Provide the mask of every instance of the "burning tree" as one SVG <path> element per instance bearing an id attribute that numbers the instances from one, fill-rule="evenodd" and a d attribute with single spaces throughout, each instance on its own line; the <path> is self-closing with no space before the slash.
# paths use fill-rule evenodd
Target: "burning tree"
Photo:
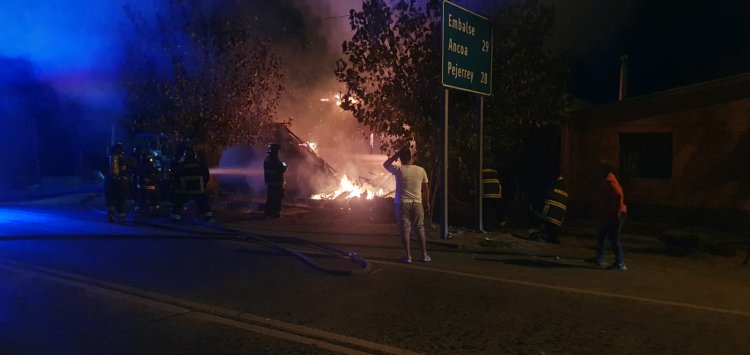
<path id="1" fill-rule="evenodd" d="M 270 51 L 269 39 L 254 39 L 249 27 L 245 25 L 240 9 L 249 9 L 232 0 L 208 3 L 197 0 L 168 0 L 157 14 L 153 25 L 139 13 L 128 7 L 124 7 L 130 25 L 123 33 L 126 57 L 123 69 L 126 92 L 126 121 L 135 130 L 172 133 L 179 137 L 189 138 L 195 147 L 205 154 L 210 165 L 217 163 L 222 151 L 227 147 L 239 144 L 254 144 L 270 125 L 283 89 L 283 72 L 278 57 Z"/>

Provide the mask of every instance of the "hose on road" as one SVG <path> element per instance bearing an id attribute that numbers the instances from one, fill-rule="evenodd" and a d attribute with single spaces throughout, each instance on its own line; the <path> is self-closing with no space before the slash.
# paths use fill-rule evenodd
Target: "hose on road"
<path id="1" fill-rule="evenodd" d="M 191 238 L 245 241 L 249 241 L 268 248 L 276 250 L 294 257 L 313 269 L 330 274 L 342 276 L 362 274 L 368 273 L 371 269 L 371 265 L 366 259 L 354 252 L 346 252 L 323 244 L 312 242 L 303 238 L 295 237 L 277 237 L 243 232 L 214 225 L 203 227 L 219 232 L 219 234 L 211 233 L 202 233 L 198 232 L 199 236 L 188 236 L 184 238 Z M 325 266 L 315 260 L 306 253 L 293 248 L 288 247 L 282 244 L 291 244 L 296 246 L 315 250 L 330 256 L 355 263 L 359 267 L 354 269 L 339 269 Z M 182 229 L 166 225 L 136 220 L 133 224 L 181 232 L 186 232 Z M 96 211 L 106 213 L 105 211 Z"/>
<path id="2" fill-rule="evenodd" d="M 355 252 L 346 252 L 323 244 L 312 242 L 303 238 L 295 237 L 277 237 L 243 232 L 219 226 L 213 225 L 207 227 L 231 235 L 236 235 L 239 240 L 245 240 L 277 250 L 295 257 L 313 269 L 335 275 L 350 275 L 370 272 L 371 267 L 368 261 Z M 292 244 L 296 246 L 314 249 L 337 258 L 342 258 L 357 264 L 361 268 L 352 270 L 343 270 L 326 267 L 317 262 L 308 256 L 304 252 L 284 246 L 283 244 Z"/>

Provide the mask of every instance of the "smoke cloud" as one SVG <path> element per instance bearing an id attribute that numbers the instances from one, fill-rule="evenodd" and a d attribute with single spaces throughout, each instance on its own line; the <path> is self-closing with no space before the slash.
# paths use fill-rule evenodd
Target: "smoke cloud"
<path id="1" fill-rule="evenodd" d="M 8 146 L 3 157 L 1 185 L 8 187 L 51 175 L 72 175 L 81 173 L 85 166 L 101 168 L 103 157 L 114 136 L 122 134 L 115 126 L 122 111 L 123 90 L 120 86 L 120 67 L 122 63 L 121 29 L 128 28 L 122 7 L 126 5 L 142 13 L 150 21 L 158 10 L 158 3 L 146 0 L 120 0 L 110 1 L 88 0 L 11 0 L 0 2 L 0 60 L 3 64 L 0 73 L 0 93 L 3 137 Z M 284 121 L 291 119 L 293 131 L 304 140 L 317 143 L 321 155 L 335 165 L 337 161 L 346 161 L 349 153 L 369 153 L 369 146 L 355 120 L 336 106 L 334 96 L 341 88 L 334 78 L 333 72 L 341 43 L 347 37 L 349 9 L 358 7 L 361 2 L 356 0 L 334 0 L 316 1 L 286 0 L 277 2 L 259 1 L 237 2 L 253 11 L 246 11 L 248 26 L 256 25 L 258 36 L 270 36 L 287 69 L 286 93 L 279 108 L 277 120 Z M 94 152 L 88 153 L 92 145 Z"/>

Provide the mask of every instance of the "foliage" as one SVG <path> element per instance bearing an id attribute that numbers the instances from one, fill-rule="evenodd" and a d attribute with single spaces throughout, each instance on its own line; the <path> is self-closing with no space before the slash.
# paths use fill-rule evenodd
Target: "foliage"
<path id="1" fill-rule="evenodd" d="M 392 8 L 386 0 L 364 0 L 361 11 L 350 10 L 350 24 L 354 33 L 351 40 L 344 42 L 342 49 L 346 59 L 338 60 L 336 73 L 338 80 L 346 84 L 348 95 L 355 99 L 342 106 L 353 113 L 357 120 L 377 133 L 394 137 L 381 148 L 392 149 L 411 137 L 416 137 L 421 158 L 428 157 L 428 170 L 438 168 L 441 144 L 441 85 L 440 81 L 441 49 L 441 7 L 439 1 L 430 1 L 422 8 L 413 0 L 398 0 Z M 527 127 L 542 127 L 558 121 L 567 107 L 566 68 L 562 55 L 551 53 L 547 45 L 554 22 L 554 9 L 535 0 L 515 0 L 493 9 L 489 16 L 494 28 L 493 59 L 493 94 L 485 99 L 484 146 L 484 165 L 494 167 L 508 166 L 514 153 L 520 152 L 528 134 L 535 134 Z M 451 177 L 476 177 L 477 135 L 475 97 L 461 92 L 450 91 L 450 159 Z M 474 189 L 472 184 L 458 183 L 462 188 Z"/>
<path id="2" fill-rule="evenodd" d="M 439 42 L 439 1 L 429 0 L 424 8 L 414 0 L 399 0 L 393 8 L 383 0 L 364 0 L 361 11 L 351 10 L 349 18 L 351 27 L 354 32 L 351 40 L 344 42 L 342 48 L 346 59 L 340 59 L 337 63 L 336 75 L 338 80 L 346 84 L 347 90 L 342 106 L 346 110 L 350 110 L 356 119 L 375 133 L 389 137 L 380 147 L 384 150 L 393 150 L 412 138 L 416 138 L 420 150 L 424 153 L 433 153 L 438 147 L 435 142 L 440 143 L 437 136 L 440 119 L 440 91 Z"/>
<path id="3" fill-rule="evenodd" d="M 523 132 L 528 127 L 540 127 L 558 123 L 569 106 L 568 90 L 565 79 L 567 74 L 567 64 L 562 54 L 550 51 L 548 44 L 554 24 L 555 13 L 553 7 L 540 4 L 538 0 L 515 0 L 494 12 L 492 19 L 494 28 L 493 95 L 487 102 L 486 111 L 485 138 L 487 146 L 507 152 L 512 152 L 523 144 Z M 500 164 L 499 154 L 490 154 L 488 164 L 493 165 Z"/>
<path id="4" fill-rule="evenodd" d="M 565 81 L 567 73 L 567 64 L 562 54 L 551 52 L 547 46 L 554 24 L 554 8 L 540 4 L 538 0 L 517 0 L 506 3 L 503 7 L 495 8 L 490 19 L 493 23 L 493 95 L 485 99 L 485 146 L 492 150 L 487 151 L 485 165 L 500 165 L 502 156 L 511 154 L 523 145 L 525 131 L 529 132 L 528 128 L 542 127 L 558 123 L 568 106 L 568 93 Z M 464 99 L 456 102 L 460 109 L 458 115 L 465 115 L 466 119 L 457 120 L 459 125 L 474 124 L 474 120 L 468 118 L 474 114 L 470 106 L 475 104 Z M 457 127 L 456 129 L 470 131 L 476 127 Z"/>
<path id="5" fill-rule="evenodd" d="M 128 17 L 130 27 L 123 31 L 126 57 L 124 65 L 124 85 L 127 91 L 125 120 L 136 131 L 164 132 L 189 139 L 196 148 L 206 154 L 209 164 L 218 162 L 221 152 L 227 147 L 239 144 L 254 144 L 270 125 L 283 89 L 283 72 L 278 57 L 271 52 L 269 39 L 255 39 L 241 19 L 238 3 L 229 0 L 210 4 L 197 0 L 169 0 L 156 15 L 155 27 L 139 13 L 126 6 L 125 11 Z M 159 42 L 147 42 L 153 37 Z"/>

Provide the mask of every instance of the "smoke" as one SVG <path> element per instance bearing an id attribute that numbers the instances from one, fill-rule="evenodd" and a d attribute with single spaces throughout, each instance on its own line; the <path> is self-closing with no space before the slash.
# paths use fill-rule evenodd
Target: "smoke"
<path id="1" fill-rule="evenodd" d="M 286 0 L 252 5 L 257 11 L 247 11 L 247 22 L 260 30 L 259 34 L 267 36 L 271 39 L 274 52 L 280 56 L 286 72 L 285 91 L 278 108 L 276 121 L 291 121 L 290 129 L 303 141 L 315 144 L 317 153 L 341 175 L 346 175 L 354 179 L 361 177 L 370 178 L 385 171 L 380 165 L 385 158 L 374 164 L 361 156 L 378 152 L 378 142 L 370 143 L 369 134 L 349 112 L 345 112 L 336 105 L 336 95 L 346 89 L 337 81 L 334 74 L 336 60 L 341 57 L 341 44 L 352 36 L 348 18 L 350 9 L 361 9 L 361 0 Z M 313 168 L 301 174 L 291 173 L 296 169 L 307 169 L 306 165 L 295 166 L 295 161 L 290 161 L 288 183 L 293 184 L 302 178 L 314 186 L 327 186 L 328 176 L 316 176 Z M 261 167 L 264 154 L 252 154 L 256 159 L 240 162 L 239 166 L 254 168 Z M 251 191 L 262 191 L 262 179 L 248 175 L 247 181 Z M 238 160 L 229 158 L 237 153 L 228 151 L 222 159 L 222 167 L 236 166 Z M 272 143 L 273 137 L 269 137 L 267 143 Z M 263 13 L 263 17 L 257 17 L 257 13 Z M 285 151 L 280 155 L 284 159 Z"/>
<path id="2" fill-rule="evenodd" d="M 0 71 L 0 97 L 2 104 L 2 133 L 6 146 L 1 179 L 4 186 L 39 179 L 43 176 L 81 173 L 86 165 L 101 168 L 94 155 L 103 155 L 112 139 L 112 128 L 121 114 L 123 93 L 119 78 L 122 61 L 121 29 L 128 28 L 122 7 L 126 5 L 143 14 L 145 19 L 152 20 L 160 4 L 147 0 L 12 0 L 0 2 L 0 59 L 3 65 Z M 287 92 L 279 109 L 278 120 L 292 119 L 294 131 L 305 140 L 316 141 L 324 154 L 367 150 L 354 118 L 343 113 L 334 104 L 321 102 L 320 98 L 331 98 L 341 89 L 333 76 L 337 51 L 346 35 L 348 10 L 359 5 L 359 0 L 319 1 L 286 0 L 277 2 L 261 1 L 236 2 L 245 8 L 248 26 L 254 26 L 259 37 L 269 36 L 274 43 L 274 48 L 284 61 L 287 72 Z M 86 153 L 91 146 L 95 153 Z"/>
<path id="3" fill-rule="evenodd" d="M 22 59 L 31 63 L 39 80 L 48 83 L 64 96 L 82 100 L 85 104 L 118 109 L 121 104 L 121 93 L 118 88 L 118 76 L 121 54 L 118 29 L 123 17 L 122 6 L 126 3 L 133 3 L 136 8 L 150 9 L 151 2 L 144 0 L 119 0 L 109 1 L 87 0 L 10 0 L 0 2 L 0 22 L 2 26 L 0 33 L 0 52 L 3 56 Z"/>
<path id="4" fill-rule="evenodd" d="M 0 2 L 0 109 L 0 138 L 3 142 L 3 148 L 0 152 L 0 191 L 16 190 L 43 183 L 45 179 L 67 176 L 95 177 L 95 170 L 102 169 L 106 148 L 110 142 L 111 124 L 118 116 L 121 106 L 121 93 L 118 88 L 118 73 L 120 54 L 119 37 L 117 33 L 122 1 L 76 0 L 10 0 Z"/>
<path id="5" fill-rule="evenodd" d="M 336 106 L 335 95 L 345 89 L 334 77 L 335 61 L 341 57 L 341 43 L 352 36 L 348 21 L 349 10 L 362 5 L 360 0 L 336 0 L 316 1 L 290 0 L 298 16 L 292 24 L 296 27 L 284 27 L 291 32 L 285 40 L 277 41 L 276 47 L 286 65 L 287 74 L 285 95 L 279 108 L 279 118 L 283 120 L 292 119 L 292 131 L 304 140 L 316 143 L 318 153 L 337 169 L 346 161 L 350 161 L 350 155 L 370 152 L 366 133 L 351 115 Z"/>

